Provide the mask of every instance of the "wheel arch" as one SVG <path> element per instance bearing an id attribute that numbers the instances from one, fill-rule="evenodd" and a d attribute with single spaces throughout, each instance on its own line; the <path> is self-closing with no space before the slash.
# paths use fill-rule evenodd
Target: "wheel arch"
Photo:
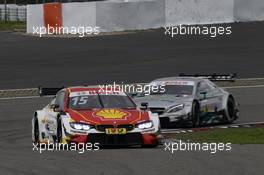
<path id="1" fill-rule="evenodd" d="M 235 99 L 233 95 L 234 94 L 228 93 L 224 95 L 222 103 L 222 110 L 226 110 L 227 108 L 227 103 L 229 98 L 230 98 L 235 102 L 235 106 L 237 107 L 236 103 L 237 104 Z"/>

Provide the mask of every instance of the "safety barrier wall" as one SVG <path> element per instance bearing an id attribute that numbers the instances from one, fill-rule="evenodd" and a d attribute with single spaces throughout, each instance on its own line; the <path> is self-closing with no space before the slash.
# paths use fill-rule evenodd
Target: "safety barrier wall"
<path id="1" fill-rule="evenodd" d="M 130 30 L 146 29 L 183 24 L 203 24 L 222 23 L 264 20 L 264 0 L 183 0 L 111 0 L 111 1 L 72 3 L 62 3 L 62 25 L 70 27 L 71 26 L 77 27 L 82 26 L 100 27 L 101 31 L 106 32 Z M 32 33 L 33 26 L 44 26 L 43 5 L 28 5 L 27 9 L 28 11 L 27 20 L 28 18 L 27 32 Z"/>
<path id="2" fill-rule="evenodd" d="M 197 24 L 220 23 L 225 23 L 232 22 L 234 21 L 233 16 L 233 0 L 166 0 L 166 10 L 165 8 L 166 16 L 166 25 L 168 26 L 172 25 L 187 24 Z"/>
<path id="3" fill-rule="evenodd" d="M 40 27 L 44 26 L 44 15 L 43 6 L 42 4 L 39 4 L 35 5 L 27 5 L 27 33 L 31 33 L 35 32 L 33 31 L 33 27 Z"/>
<path id="4" fill-rule="evenodd" d="M 105 2 L 97 3 L 96 8 L 96 25 L 100 27 L 102 31 L 115 31 L 130 30 L 141 29 L 156 28 L 160 27 L 164 25 L 165 18 L 165 14 L 164 10 L 165 8 L 165 4 L 163 0 L 154 1 L 128 2 L 115 3 Z"/>
<path id="5" fill-rule="evenodd" d="M 62 10 L 63 26 L 69 27 L 74 26 L 88 26 L 95 27 L 96 25 L 96 2 L 83 3 L 79 2 L 81 3 L 66 3 L 62 4 Z"/>
<path id="6" fill-rule="evenodd" d="M 257 21 L 264 20 L 264 0 L 234 0 L 234 17 L 235 21 Z"/>

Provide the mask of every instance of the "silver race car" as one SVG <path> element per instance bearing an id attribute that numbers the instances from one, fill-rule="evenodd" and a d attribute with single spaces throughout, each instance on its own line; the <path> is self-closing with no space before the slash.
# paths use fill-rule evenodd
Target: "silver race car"
<path id="1" fill-rule="evenodd" d="M 156 91 L 149 91 L 149 94 L 143 93 L 137 94 L 134 98 L 135 103 L 143 109 L 144 108 L 149 110 L 154 113 L 158 113 L 160 121 L 162 127 L 175 126 L 174 124 L 190 124 L 193 128 L 202 125 L 222 122 L 227 123 L 231 123 L 238 118 L 238 105 L 235 100 L 233 95 L 216 85 L 211 81 L 234 81 L 235 75 L 185 75 L 183 74 L 177 77 L 160 78 L 153 81 L 148 85 L 149 87 L 156 86 L 158 87 Z"/>

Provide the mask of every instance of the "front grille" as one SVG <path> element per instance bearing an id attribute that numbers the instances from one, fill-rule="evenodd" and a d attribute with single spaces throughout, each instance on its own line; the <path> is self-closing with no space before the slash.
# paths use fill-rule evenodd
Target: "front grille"
<path id="1" fill-rule="evenodd" d="M 166 108 L 150 108 L 150 110 L 152 113 L 156 113 L 160 115 L 164 113 L 165 109 Z"/>
<path id="2" fill-rule="evenodd" d="M 96 128 L 99 132 L 100 131 L 104 132 L 106 128 L 114 128 L 114 125 L 97 125 Z"/>
<path id="3" fill-rule="evenodd" d="M 132 131 L 134 129 L 134 125 L 130 124 L 124 124 L 122 125 L 118 125 L 117 128 L 126 128 L 126 131 Z"/>
<path id="4" fill-rule="evenodd" d="M 121 125 L 117 125 L 116 128 L 126 128 L 126 131 L 132 131 L 134 129 L 134 125 L 130 124 L 123 124 Z M 108 128 L 115 128 L 115 126 L 113 125 L 97 125 L 96 128 L 98 131 L 105 132 L 105 129 Z"/>
<path id="5" fill-rule="evenodd" d="M 139 133 L 130 133 L 122 135 L 109 135 L 102 133 L 95 133 L 93 134 L 89 134 L 88 137 L 88 142 L 93 143 L 98 143 L 101 145 L 141 145 L 142 143 L 142 135 Z"/>

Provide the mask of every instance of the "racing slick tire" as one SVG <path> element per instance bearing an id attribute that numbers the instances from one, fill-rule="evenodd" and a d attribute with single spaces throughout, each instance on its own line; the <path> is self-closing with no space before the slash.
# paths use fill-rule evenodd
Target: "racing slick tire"
<path id="1" fill-rule="evenodd" d="M 60 146 L 63 148 L 67 148 L 67 144 L 69 144 L 67 140 L 65 139 L 66 137 L 64 131 L 62 120 L 60 117 L 61 116 L 58 116 L 57 121 L 57 131 L 56 138 L 56 142 L 61 144 Z"/>
<path id="2" fill-rule="evenodd" d="M 224 111 L 223 115 L 224 123 L 231 123 L 237 118 L 236 113 L 237 113 L 236 109 L 235 105 L 236 107 L 236 104 L 234 98 L 231 96 L 229 96 L 227 100 L 226 109 Z"/>
<path id="3" fill-rule="evenodd" d="M 36 143 L 40 143 L 40 138 L 39 140 L 40 136 L 39 127 L 39 123 L 37 117 L 35 117 L 34 120 L 34 132 L 33 130 L 34 134 L 33 133 L 34 137 L 34 142 Z"/>
<path id="4" fill-rule="evenodd" d="M 194 128 L 200 126 L 200 110 L 199 103 L 196 101 L 194 101 L 192 105 L 191 118 L 192 127 Z"/>
<path id="5" fill-rule="evenodd" d="M 62 143 L 63 134 L 62 130 L 62 126 L 61 119 L 59 116 L 57 119 L 57 131 L 56 138 L 57 136 L 56 141 L 58 143 Z"/>

